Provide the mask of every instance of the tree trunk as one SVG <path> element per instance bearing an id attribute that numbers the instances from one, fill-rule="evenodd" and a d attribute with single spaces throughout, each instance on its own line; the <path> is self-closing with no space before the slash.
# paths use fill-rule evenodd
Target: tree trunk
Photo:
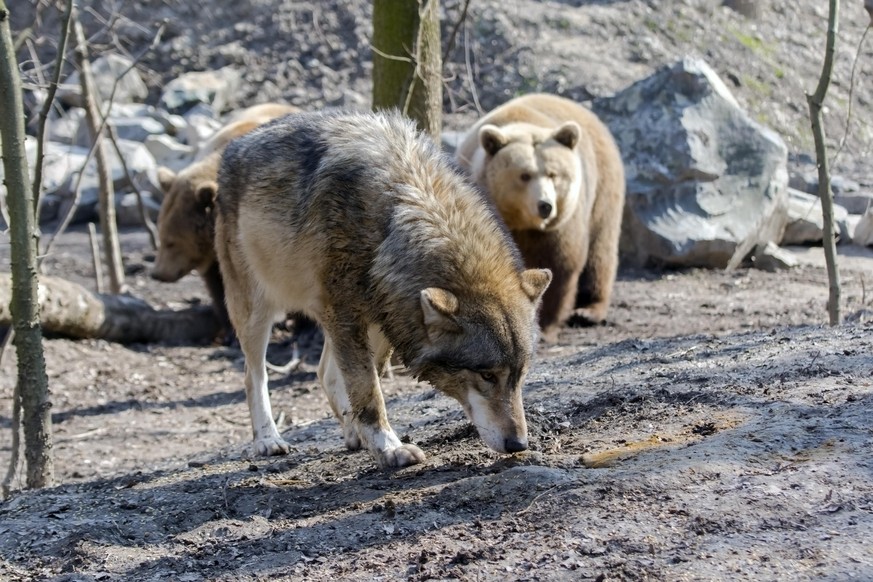
<path id="1" fill-rule="evenodd" d="M 52 438 L 50 408 L 39 312 L 36 250 L 36 224 L 25 149 L 24 113 L 21 84 L 9 24 L 9 13 L 4 0 L 0 0 L 0 112 L 0 135 L 10 216 L 11 272 L 7 286 L 11 290 L 2 302 L 2 308 L 12 310 L 9 319 L 15 335 L 14 341 L 18 360 L 18 389 L 21 404 L 27 465 L 26 483 L 28 487 L 37 488 L 51 485 L 53 480 Z"/>
<path id="2" fill-rule="evenodd" d="M 104 250 L 109 281 L 110 291 L 115 294 L 124 292 L 124 274 L 118 235 L 114 199 L 114 190 L 102 134 L 102 118 L 97 101 L 98 95 L 95 90 L 88 57 L 86 40 L 78 16 L 74 15 L 73 24 L 76 41 L 75 55 L 80 74 L 83 99 L 90 136 L 95 145 L 94 155 L 98 170 L 99 188 L 99 217 L 104 240 Z"/>
<path id="3" fill-rule="evenodd" d="M 822 108 L 830 84 L 838 25 L 839 0 L 830 0 L 830 5 L 825 56 L 821 74 L 815 93 L 807 96 L 818 166 L 818 193 L 821 203 L 823 219 L 823 245 L 827 269 L 829 285 L 828 310 L 830 325 L 838 325 L 841 321 L 841 308 L 840 303 L 841 287 L 834 236 L 833 219 L 833 199 L 831 190 L 827 154 L 822 121 Z"/>
<path id="4" fill-rule="evenodd" d="M 211 306 L 200 306 L 180 311 L 168 310 L 157 310 L 143 300 L 124 295 L 96 294 L 79 285 L 58 277 L 42 276 L 39 286 L 39 295 L 41 323 L 45 333 L 74 338 L 98 338 L 121 343 L 142 343 L 159 342 L 182 343 L 200 343 L 212 341 L 218 333 L 220 326 Z M 10 281 L 9 274 L 0 273 L 0 326 L 10 325 L 10 314 L 7 308 L 9 299 Z"/>
<path id="5" fill-rule="evenodd" d="M 373 65 L 373 106 L 375 110 L 396 108 L 416 121 L 420 129 L 430 134 L 435 140 L 439 141 L 442 119 L 442 88 L 440 42 L 439 0 L 375 0 L 373 11 Z"/>

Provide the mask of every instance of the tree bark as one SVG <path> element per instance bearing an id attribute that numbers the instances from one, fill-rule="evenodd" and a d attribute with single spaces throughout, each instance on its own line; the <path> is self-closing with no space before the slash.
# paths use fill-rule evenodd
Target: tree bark
<path id="1" fill-rule="evenodd" d="M 7 275 L 9 292 L 2 302 L 4 309 L 10 309 L 9 319 L 15 335 L 14 341 L 18 360 L 18 389 L 23 417 L 23 425 L 27 466 L 26 483 L 28 487 L 37 488 L 51 485 L 53 480 L 52 436 L 49 395 L 40 325 L 36 250 L 36 224 L 25 149 L 25 133 L 21 83 L 9 23 L 9 13 L 4 0 L 0 0 L 0 111 L 0 135 L 10 216 L 11 276 Z"/>
<path id="2" fill-rule="evenodd" d="M 833 227 L 833 199 L 831 189 L 826 146 L 822 121 L 822 108 L 830 83 L 835 51 L 835 45 L 838 27 L 839 0 L 830 0 L 825 56 L 821 74 L 815 93 L 807 97 L 815 146 L 818 169 L 818 193 L 821 203 L 823 219 L 823 245 L 829 284 L 829 299 L 827 305 L 830 325 L 835 326 L 841 322 L 841 308 L 840 303 L 841 289 Z"/>
<path id="3" fill-rule="evenodd" d="M 87 122 L 91 139 L 96 143 L 94 153 L 98 171 L 98 177 L 100 189 L 98 205 L 101 229 L 104 240 L 104 250 L 108 274 L 110 291 L 115 294 L 124 292 L 124 274 L 118 235 L 112 181 L 101 129 L 102 121 L 97 102 L 98 96 L 94 89 L 94 84 L 87 52 L 87 46 L 82 27 L 76 14 L 73 23 L 76 41 L 75 55 L 79 69 Z"/>
<path id="4" fill-rule="evenodd" d="M 442 119 L 442 89 L 440 39 L 439 0 L 375 0 L 373 11 L 373 65 L 373 106 L 375 110 L 396 108 L 417 122 L 418 127 L 439 141 Z"/>
<path id="5" fill-rule="evenodd" d="M 96 338 L 122 343 L 146 343 L 155 342 L 178 343 L 200 343 L 212 341 L 218 333 L 220 326 L 211 306 L 199 306 L 180 311 L 156 309 L 141 299 L 123 295 L 93 293 L 80 285 L 58 277 L 42 276 L 39 285 L 39 299 L 41 324 L 46 333 L 79 339 Z M 0 272 L 0 326 L 10 325 L 11 315 L 7 308 L 9 300 L 10 286 L 9 274 Z"/>

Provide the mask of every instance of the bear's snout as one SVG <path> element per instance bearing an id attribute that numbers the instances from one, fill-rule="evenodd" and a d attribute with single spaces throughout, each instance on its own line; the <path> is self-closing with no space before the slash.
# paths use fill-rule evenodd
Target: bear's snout
<path id="1" fill-rule="evenodd" d="M 550 202 L 546 201 L 539 201 L 537 207 L 538 213 L 541 219 L 545 219 L 549 218 L 552 214 L 553 206 Z"/>

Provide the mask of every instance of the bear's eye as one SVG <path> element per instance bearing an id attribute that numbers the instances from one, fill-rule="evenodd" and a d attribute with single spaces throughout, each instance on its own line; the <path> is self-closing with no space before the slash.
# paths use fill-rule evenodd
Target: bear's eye
<path id="1" fill-rule="evenodd" d="M 552 180 L 554 180 L 557 176 L 556 172 L 552 171 L 549 171 L 547 175 L 548 178 Z"/>
<path id="2" fill-rule="evenodd" d="M 523 182 L 529 182 L 531 178 L 530 174 L 526 172 L 525 172 L 520 175 L 520 180 Z"/>

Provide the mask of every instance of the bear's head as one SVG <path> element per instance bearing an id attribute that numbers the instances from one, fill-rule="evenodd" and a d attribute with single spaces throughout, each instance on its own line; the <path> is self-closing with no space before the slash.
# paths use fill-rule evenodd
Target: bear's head
<path id="1" fill-rule="evenodd" d="M 215 164 L 210 159 L 195 163 L 178 173 L 162 166 L 158 171 L 158 178 L 164 197 L 158 217 L 159 250 L 151 276 L 158 281 L 175 282 L 191 271 L 196 270 L 203 275 L 217 259 L 213 248 L 215 227 L 214 206 L 217 189 Z"/>
<path id="2" fill-rule="evenodd" d="M 481 162 L 479 179 L 493 199 L 499 212 L 511 230 L 549 230 L 557 228 L 574 213 L 578 204 L 583 170 L 577 147 L 582 132 L 578 123 L 570 121 L 556 128 L 546 128 L 526 123 L 514 123 L 499 127 L 488 123 L 479 129 L 479 141 L 484 157 Z"/>

